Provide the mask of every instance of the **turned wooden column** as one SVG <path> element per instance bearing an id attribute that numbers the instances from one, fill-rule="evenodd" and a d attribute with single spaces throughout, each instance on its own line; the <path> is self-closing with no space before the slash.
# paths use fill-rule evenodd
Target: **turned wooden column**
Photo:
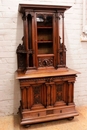
<path id="1" fill-rule="evenodd" d="M 68 82 L 68 104 L 73 103 L 73 96 L 74 92 L 73 94 L 74 90 L 74 82 Z"/>
<path id="2" fill-rule="evenodd" d="M 57 11 L 56 16 L 56 32 L 57 36 L 56 41 L 57 42 L 56 47 L 56 54 L 57 52 L 56 56 L 57 60 L 56 61 L 56 65 L 57 69 L 59 64 L 60 66 L 60 42 L 59 29 L 59 22 L 60 18 L 59 15 L 60 15 Z"/>
<path id="3" fill-rule="evenodd" d="M 66 54 L 65 50 L 66 52 L 65 48 L 64 37 L 64 13 L 60 14 L 62 15 L 62 44 L 63 56 L 63 64 L 65 67 L 66 63 Z"/>
<path id="4" fill-rule="evenodd" d="M 26 51 L 26 70 L 29 66 L 29 60 L 28 47 L 29 43 L 28 38 L 28 19 L 27 21 L 28 13 L 26 11 L 23 16 L 23 20 L 24 30 L 24 43 Z"/>
<path id="5" fill-rule="evenodd" d="M 22 108 L 24 109 L 27 109 L 27 95 L 26 97 L 27 94 L 26 87 L 21 87 L 21 96 L 22 102 L 21 100 L 22 104 Z"/>

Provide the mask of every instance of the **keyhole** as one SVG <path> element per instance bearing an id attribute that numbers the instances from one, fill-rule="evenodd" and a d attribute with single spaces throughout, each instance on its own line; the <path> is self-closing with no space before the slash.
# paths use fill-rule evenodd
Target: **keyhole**
<path id="1" fill-rule="evenodd" d="M 62 113 L 62 110 L 60 110 L 60 113 Z"/>
<path id="2" fill-rule="evenodd" d="M 39 116 L 40 116 L 39 112 L 38 115 Z"/>

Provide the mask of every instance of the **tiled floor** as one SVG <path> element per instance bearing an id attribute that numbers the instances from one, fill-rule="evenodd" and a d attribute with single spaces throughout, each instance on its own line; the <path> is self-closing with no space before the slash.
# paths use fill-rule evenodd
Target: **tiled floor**
<path id="1" fill-rule="evenodd" d="M 85 108 L 85 106 L 83 107 L 78 107 L 77 110 L 79 112 L 79 116 L 75 117 L 72 121 L 66 120 L 68 119 L 53 121 L 51 122 L 38 124 L 32 125 L 28 128 L 24 128 L 24 127 L 19 125 L 19 118 L 18 116 L 14 116 L 0 117 L 0 130 L 87 130 L 87 105 Z"/>

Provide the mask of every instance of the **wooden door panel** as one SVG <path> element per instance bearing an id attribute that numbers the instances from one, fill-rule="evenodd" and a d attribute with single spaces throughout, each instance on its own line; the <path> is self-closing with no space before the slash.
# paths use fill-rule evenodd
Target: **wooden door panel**
<path id="1" fill-rule="evenodd" d="M 54 89 L 55 93 L 55 106 L 60 105 L 65 105 L 66 103 L 66 97 L 65 93 L 66 95 L 67 86 L 66 82 L 56 82 L 55 85 L 55 91 Z"/>
<path id="2" fill-rule="evenodd" d="M 44 84 L 33 84 L 32 87 L 32 96 L 31 94 L 33 101 L 32 99 L 32 104 L 33 104 L 31 108 L 32 109 L 37 109 L 44 108 L 45 107 L 45 103 L 46 101 L 44 99 L 44 95 L 46 95 Z M 45 97 L 45 99 L 46 99 L 46 98 Z"/>

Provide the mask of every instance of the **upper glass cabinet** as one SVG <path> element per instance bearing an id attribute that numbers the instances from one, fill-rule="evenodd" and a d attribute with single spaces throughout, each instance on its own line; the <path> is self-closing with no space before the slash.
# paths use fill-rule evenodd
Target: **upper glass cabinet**
<path id="1" fill-rule="evenodd" d="M 18 48 L 17 48 L 18 66 L 18 70 L 21 71 L 25 70 L 42 69 L 46 69 L 48 66 L 48 69 L 52 68 L 54 69 L 65 68 L 66 66 L 66 50 L 64 36 L 64 12 L 72 6 L 65 6 L 55 5 L 57 6 L 51 5 L 40 5 L 24 4 L 20 4 L 19 7 L 19 12 L 22 13 L 23 17 L 22 16 L 23 22 L 23 29 L 24 33 L 23 38 L 23 44 L 19 44 Z"/>
<path id="2" fill-rule="evenodd" d="M 48 14 L 38 14 L 36 15 L 37 29 L 37 46 L 38 54 L 53 54 L 53 16 Z"/>

